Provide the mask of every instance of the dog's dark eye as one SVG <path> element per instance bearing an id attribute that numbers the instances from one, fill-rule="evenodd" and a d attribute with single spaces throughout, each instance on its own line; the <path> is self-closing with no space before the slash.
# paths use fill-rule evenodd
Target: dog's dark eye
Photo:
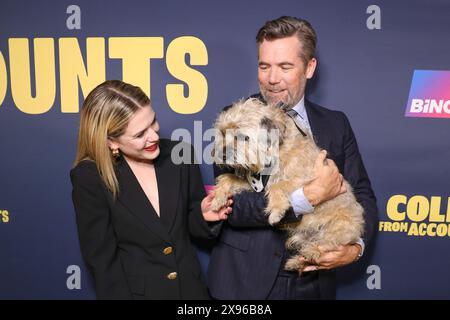
<path id="1" fill-rule="evenodd" d="M 249 136 L 245 136 L 245 141 L 249 141 L 250 137 L 249 139 Z"/>

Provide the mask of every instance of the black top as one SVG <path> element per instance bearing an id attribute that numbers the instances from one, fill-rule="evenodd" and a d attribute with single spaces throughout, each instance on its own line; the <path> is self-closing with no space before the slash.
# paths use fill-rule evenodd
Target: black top
<path id="1" fill-rule="evenodd" d="M 86 263 L 94 278 L 97 297 L 103 299 L 202 299 L 208 298 L 205 286 L 201 278 L 201 271 L 196 254 L 189 235 L 205 238 L 213 238 L 214 234 L 202 217 L 200 205 L 205 193 L 199 166 L 192 164 L 174 164 L 171 160 L 171 152 L 176 143 L 162 138 L 160 144 L 161 153 L 155 161 L 155 168 L 159 195 L 160 218 L 156 213 L 126 161 L 121 157 L 115 167 L 120 189 L 115 201 L 103 182 L 93 161 L 81 161 L 70 173 L 73 189 L 72 197 L 75 208 L 81 251 Z M 193 160 L 195 150 L 185 143 L 183 150 L 190 153 Z"/>

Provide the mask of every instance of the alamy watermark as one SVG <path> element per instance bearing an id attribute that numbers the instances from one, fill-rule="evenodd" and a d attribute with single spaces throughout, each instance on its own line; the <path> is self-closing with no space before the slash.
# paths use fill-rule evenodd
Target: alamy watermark
<path id="1" fill-rule="evenodd" d="M 280 140 L 280 134 L 278 129 L 272 129 L 268 130 L 263 128 L 249 132 L 241 129 L 228 129 L 223 131 L 213 128 L 208 129 L 203 132 L 202 127 L 202 121 L 194 121 L 194 131 L 193 140 L 191 134 L 187 129 L 181 128 L 174 130 L 171 136 L 171 140 L 180 141 L 180 143 L 172 149 L 171 158 L 173 163 L 178 164 L 184 163 L 189 164 L 192 162 L 198 164 L 204 163 L 209 164 L 225 165 L 232 167 L 239 167 L 264 174 L 269 173 L 278 165 Z M 191 149 L 190 145 L 193 145 L 196 153 L 195 158 L 191 153 Z M 205 142 L 209 144 L 203 147 Z"/>

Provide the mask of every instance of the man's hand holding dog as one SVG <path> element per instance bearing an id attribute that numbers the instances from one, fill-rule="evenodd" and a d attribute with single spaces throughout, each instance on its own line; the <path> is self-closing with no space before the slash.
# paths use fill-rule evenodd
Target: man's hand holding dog
<path id="1" fill-rule="evenodd" d="M 317 158 L 314 168 L 315 170 L 315 179 L 304 187 L 304 193 L 311 205 L 316 206 L 321 203 L 331 199 L 347 191 L 343 183 L 343 177 L 340 173 L 334 161 L 330 159 L 326 159 L 327 152 L 323 149 Z M 358 244 L 347 244 L 332 249 L 320 248 L 322 252 L 320 258 L 315 261 L 308 261 L 302 257 L 302 265 L 305 261 L 307 265 L 302 271 L 305 272 L 323 269 L 331 269 L 343 266 L 351 263 L 355 261 L 363 248 Z"/>
<path id="2" fill-rule="evenodd" d="M 302 264 L 306 262 L 307 266 L 301 271 L 304 272 L 313 271 L 321 269 L 331 269 L 343 266 L 351 263 L 357 260 L 362 248 L 359 244 L 350 244 L 346 245 L 343 245 L 333 249 L 318 248 L 323 252 L 320 257 L 315 261 L 309 261 L 302 257 L 300 259 Z"/>
<path id="3" fill-rule="evenodd" d="M 330 159 L 326 159 L 327 151 L 322 150 L 316 160 L 314 168 L 315 172 L 315 179 L 306 185 L 304 187 L 304 194 L 312 206 L 316 206 L 321 203 L 337 196 L 347 191 L 343 183 L 343 177 L 340 173 L 334 161 Z"/>

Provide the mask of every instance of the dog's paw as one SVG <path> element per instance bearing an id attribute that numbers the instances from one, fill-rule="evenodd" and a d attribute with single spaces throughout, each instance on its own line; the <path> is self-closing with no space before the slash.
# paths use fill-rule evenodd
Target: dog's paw
<path id="1" fill-rule="evenodd" d="M 299 255 L 295 255 L 287 260 L 285 264 L 284 269 L 288 271 L 294 271 L 301 272 L 301 270 L 306 266 L 301 263 L 300 257 Z"/>
<path id="2" fill-rule="evenodd" d="M 280 221 L 283 217 L 283 213 L 275 212 L 273 211 L 269 214 L 268 219 L 269 224 L 274 225 L 280 222 Z"/>
<path id="3" fill-rule="evenodd" d="M 285 211 L 289 208 L 290 204 L 288 198 L 282 193 L 280 189 L 277 189 L 272 187 L 268 196 L 268 204 L 266 210 L 268 217 L 269 222 L 272 226 L 276 224 L 285 216 Z"/>
<path id="4" fill-rule="evenodd" d="M 211 205 L 211 209 L 214 211 L 218 211 L 218 210 L 226 205 L 228 199 L 226 195 L 224 194 L 221 195 L 221 194 L 216 193 L 214 198 L 212 201 Z"/>
<path id="5" fill-rule="evenodd" d="M 320 251 L 318 246 L 316 245 L 306 245 L 302 248 L 301 253 L 301 255 L 305 257 L 306 259 L 311 261 L 315 261 L 320 258 L 321 254 L 321 251 Z"/>

